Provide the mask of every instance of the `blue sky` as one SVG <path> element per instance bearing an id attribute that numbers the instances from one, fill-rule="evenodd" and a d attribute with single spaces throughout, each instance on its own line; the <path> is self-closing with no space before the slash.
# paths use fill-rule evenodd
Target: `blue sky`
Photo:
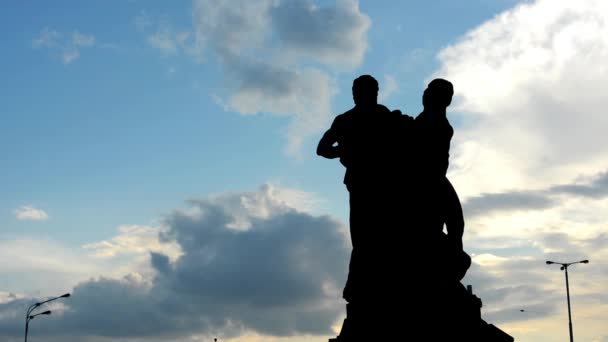
<path id="1" fill-rule="evenodd" d="M 146 40 L 164 25 L 185 31 L 192 27 L 191 5 L 133 1 L 112 4 L 60 2 L 48 7 L 28 3 L 6 6 L 2 30 L 9 54 L 3 56 L 5 131 L 2 137 L 5 191 L 0 200 L 4 213 L 1 223 L 12 234 L 20 234 L 37 226 L 24 226 L 10 214 L 16 207 L 27 204 L 42 208 L 54 217 L 44 224 L 54 238 L 80 243 L 110 235 L 116 225 L 127 222 L 144 222 L 181 202 L 184 198 L 229 190 L 249 189 L 271 180 L 309 189 L 328 197 L 332 213 L 345 219 L 344 192 L 337 179 L 342 171 L 339 166 L 316 158 L 314 148 L 320 132 L 312 133 L 299 151 L 301 160 L 282 152 L 286 143 L 283 134 L 289 119 L 259 113 L 251 117 L 224 110 L 211 99 L 226 84 L 214 54 L 206 54 L 202 63 L 182 52 L 173 54 L 151 46 Z M 344 71 L 327 70 L 335 77 L 335 92 L 328 117 L 351 107 L 350 82 L 359 73 L 372 73 L 381 80 L 388 74 L 401 85 L 386 101 L 388 106 L 418 112 L 420 92 L 425 79 L 438 63 L 432 54 L 476 23 L 495 14 L 509 3 L 477 2 L 455 19 L 448 18 L 455 7 L 445 0 L 427 8 L 420 2 L 404 6 L 395 4 L 381 8 L 362 2 L 359 9 L 373 20 L 368 35 L 368 48 L 360 66 Z M 45 30 L 59 34 L 53 47 L 33 47 Z M 70 47 L 74 32 L 94 38 L 92 46 Z M 74 48 L 80 56 L 69 62 L 64 61 Z M 138 19 L 147 19 L 145 31 L 137 27 Z M 429 21 L 428 9 L 436 12 Z M 401 44 L 391 44 L 396 38 Z"/>
<path id="2" fill-rule="evenodd" d="M 198 251 L 230 246 L 230 229 L 253 232 L 271 228 L 289 246 L 300 237 L 300 243 L 325 244 L 334 251 L 310 256 L 316 263 L 322 257 L 339 259 L 308 278 L 333 284 L 335 291 L 327 294 L 313 284 L 294 284 L 292 296 L 315 303 L 333 303 L 330 310 L 317 308 L 321 323 L 297 310 L 288 297 L 277 307 L 286 309 L 285 327 L 253 323 L 248 316 L 225 315 L 243 326 L 231 328 L 209 319 L 209 312 L 199 312 L 202 325 L 183 319 L 184 335 L 170 325 L 159 328 L 159 341 L 215 334 L 240 340 L 312 341 L 332 334 L 325 328 L 340 322 L 344 304 L 340 298 L 349 246 L 332 234 L 316 229 L 314 239 L 274 220 L 286 213 L 296 227 L 316 225 L 341 234 L 347 231 L 348 205 L 341 164 L 315 156 L 316 143 L 335 115 L 352 107 L 351 82 L 360 74 L 373 74 L 380 82 L 382 103 L 415 116 L 421 109 L 420 97 L 428 79 L 439 76 L 453 80 L 457 92 L 449 116 L 455 130 L 449 175 L 463 201 L 467 223 L 464 247 L 474 255 L 474 265 L 466 280 L 479 290 L 488 317 L 522 341 L 563 340 L 562 277 L 543 266 L 545 258 L 590 258 L 576 310 L 585 318 L 585 340 L 607 341 L 608 331 L 591 318 L 607 314 L 605 298 L 606 265 L 599 262 L 606 253 L 603 220 L 608 205 L 605 166 L 608 150 L 602 136 L 608 126 L 601 109 L 606 103 L 597 90 L 607 85 L 608 72 L 603 65 L 608 49 L 607 7 L 600 1 L 584 0 L 575 6 L 566 1 L 471 0 L 467 1 L 325 1 L 299 0 L 223 2 L 130 1 L 75 2 L 71 1 L 5 3 L 0 14 L 0 34 L 5 52 L 0 57 L 2 120 L 0 127 L 0 247 L 4 265 L 0 270 L 0 312 L 19 312 L 26 301 L 78 288 L 84 299 L 95 288 L 147 289 L 156 294 L 167 292 L 163 284 L 184 281 L 184 270 L 192 270 Z M 70 328 L 77 340 L 137 341 L 142 335 Z M 211 246 L 205 229 L 216 230 L 203 213 L 212 209 L 225 213 L 226 227 Z M 219 308 L 236 306 L 254 315 L 256 309 L 219 291 L 215 297 L 200 299 Z M 212 269 L 230 282 L 219 266 L 243 268 L 241 255 L 228 251 Z M 12 331 L 13 320 L 0 317 L 0 336 L 16 340 L 21 332 Z M 67 329 L 59 313 L 39 328 L 58 338 L 60 334 L 49 322 Z M 262 245 L 261 262 L 291 252 Z M 519 309 L 528 304 L 542 313 L 530 320 L 522 318 Z M 81 309 L 86 301 L 57 308 L 67 316 Z M 184 286 L 205 286 L 206 279 L 190 278 Z M 170 258 L 173 273 L 164 273 L 163 256 Z M 300 279 L 275 271 L 277 280 Z M 303 295 L 315 290 L 320 294 L 312 299 Z M 171 238 L 158 240 L 159 231 Z M 99 325 L 112 330 L 111 321 Z"/>

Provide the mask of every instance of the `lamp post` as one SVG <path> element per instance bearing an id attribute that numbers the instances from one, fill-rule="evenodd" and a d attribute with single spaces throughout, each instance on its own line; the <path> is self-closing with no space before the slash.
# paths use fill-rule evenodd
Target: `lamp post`
<path id="1" fill-rule="evenodd" d="M 27 338 L 29 327 L 29 322 L 37 316 L 42 315 L 50 315 L 51 311 L 50 310 L 44 311 L 44 312 L 32 315 L 32 312 L 37 308 L 44 304 L 61 298 L 65 298 L 70 297 L 69 293 L 64 294 L 64 295 L 52 298 L 42 302 L 38 302 L 31 305 L 27 310 L 26 316 L 25 331 L 25 342 L 27 342 Z"/>
<path id="2" fill-rule="evenodd" d="M 568 266 L 579 263 L 583 263 L 586 264 L 590 261 L 588 260 L 582 260 L 580 261 L 568 263 L 562 263 L 551 261 L 546 261 L 547 266 L 548 265 L 555 264 L 561 265 L 560 270 L 564 270 L 565 272 L 566 286 L 567 294 L 568 314 L 569 324 L 569 328 L 570 342 L 573 342 L 573 334 L 571 314 L 571 309 L 569 291 L 568 268 Z"/>

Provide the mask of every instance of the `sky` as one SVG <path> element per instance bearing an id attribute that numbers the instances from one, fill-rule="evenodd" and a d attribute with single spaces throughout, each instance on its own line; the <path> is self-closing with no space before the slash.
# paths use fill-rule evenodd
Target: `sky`
<path id="1" fill-rule="evenodd" d="M 589 258 L 589 264 L 572 265 L 569 274 L 574 336 L 578 341 L 607 342 L 608 290 L 608 181 L 607 100 L 602 91 L 608 87 L 608 5 L 604 0 L 433 0 L 393 1 L 319 0 L 61 1 L 4 1 L 0 13 L 0 75 L 0 340 L 11 342 L 23 339 L 23 316 L 29 304 L 70 292 L 72 296 L 45 305 L 54 312 L 31 321 L 30 340 L 102 342 L 174 341 L 313 342 L 336 336 L 346 312 L 342 294 L 350 250 L 348 231 L 348 194 L 342 182 L 344 168 L 336 161 L 316 156 L 316 144 L 335 116 L 352 107 L 351 84 L 358 75 L 371 74 L 380 81 L 380 103 L 413 116 L 421 112 L 421 93 L 430 80 L 439 76 L 453 82 L 456 94 L 447 115 L 454 128 L 448 175 L 463 202 L 465 221 L 464 247 L 474 261 L 464 280 L 483 301 L 482 317 L 521 341 L 563 341 L 569 338 L 564 273 L 544 261 L 572 262 Z"/>

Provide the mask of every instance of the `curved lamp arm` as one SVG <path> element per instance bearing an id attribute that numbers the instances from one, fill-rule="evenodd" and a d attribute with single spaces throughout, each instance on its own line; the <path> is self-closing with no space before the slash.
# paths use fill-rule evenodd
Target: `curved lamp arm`
<path id="1" fill-rule="evenodd" d="M 29 316 L 29 320 L 31 320 L 37 316 L 42 315 L 50 315 L 52 313 L 51 310 L 49 310 L 33 315 Z"/>

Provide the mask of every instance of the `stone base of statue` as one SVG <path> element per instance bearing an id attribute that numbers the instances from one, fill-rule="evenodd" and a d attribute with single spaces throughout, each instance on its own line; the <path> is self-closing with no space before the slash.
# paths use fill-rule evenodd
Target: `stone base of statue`
<path id="1" fill-rule="evenodd" d="M 460 283 L 472 263 L 470 257 L 465 251 L 452 249 L 445 242 L 438 247 L 437 253 L 430 253 L 421 266 L 411 265 L 407 268 L 408 274 L 403 282 L 394 274 L 394 270 L 382 268 L 382 260 L 391 257 L 378 253 L 364 257 L 358 256 L 350 270 L 344 296 L 348 303 L 346 307 L 346 317 L 338 336 L 329 340 L 331 342 L 378 341 L 391 340 L 493 342 L 511 342 L 515 339 L 495 326 L 486 322 L 481 316 L 482 301 L 472 293 L 472 289 L 468 289 Z M 415 278 L 420 280 L 416 283 L 404 281 Z M 357 261 L 371 259 L 372 263 Z"/>
<path id="2" fill-rule="evenodd" d="M 479 342 L 513 342 L 514 338 L 505 332 L 481 318 L 481 299 L 465 291 L 461 298 L 454 298 L 452 303 L 446 303 L 448 307 L 447 313 L 439 308 L 426 308 L 416 311 L 424 311 L 419 315 L 414 311 L 394 310 L 386 309 L 386 305 L 378 305 L 354 306 L 350 304 L 346 305 L 347 316 L 344 320 L 340 333 L 336 338 L 331 338 L 328 342 L 383 341 L 413 340 L 420 341 L 456 341 Z M 383 311 L 379 310 L 384 307 Z"/>

